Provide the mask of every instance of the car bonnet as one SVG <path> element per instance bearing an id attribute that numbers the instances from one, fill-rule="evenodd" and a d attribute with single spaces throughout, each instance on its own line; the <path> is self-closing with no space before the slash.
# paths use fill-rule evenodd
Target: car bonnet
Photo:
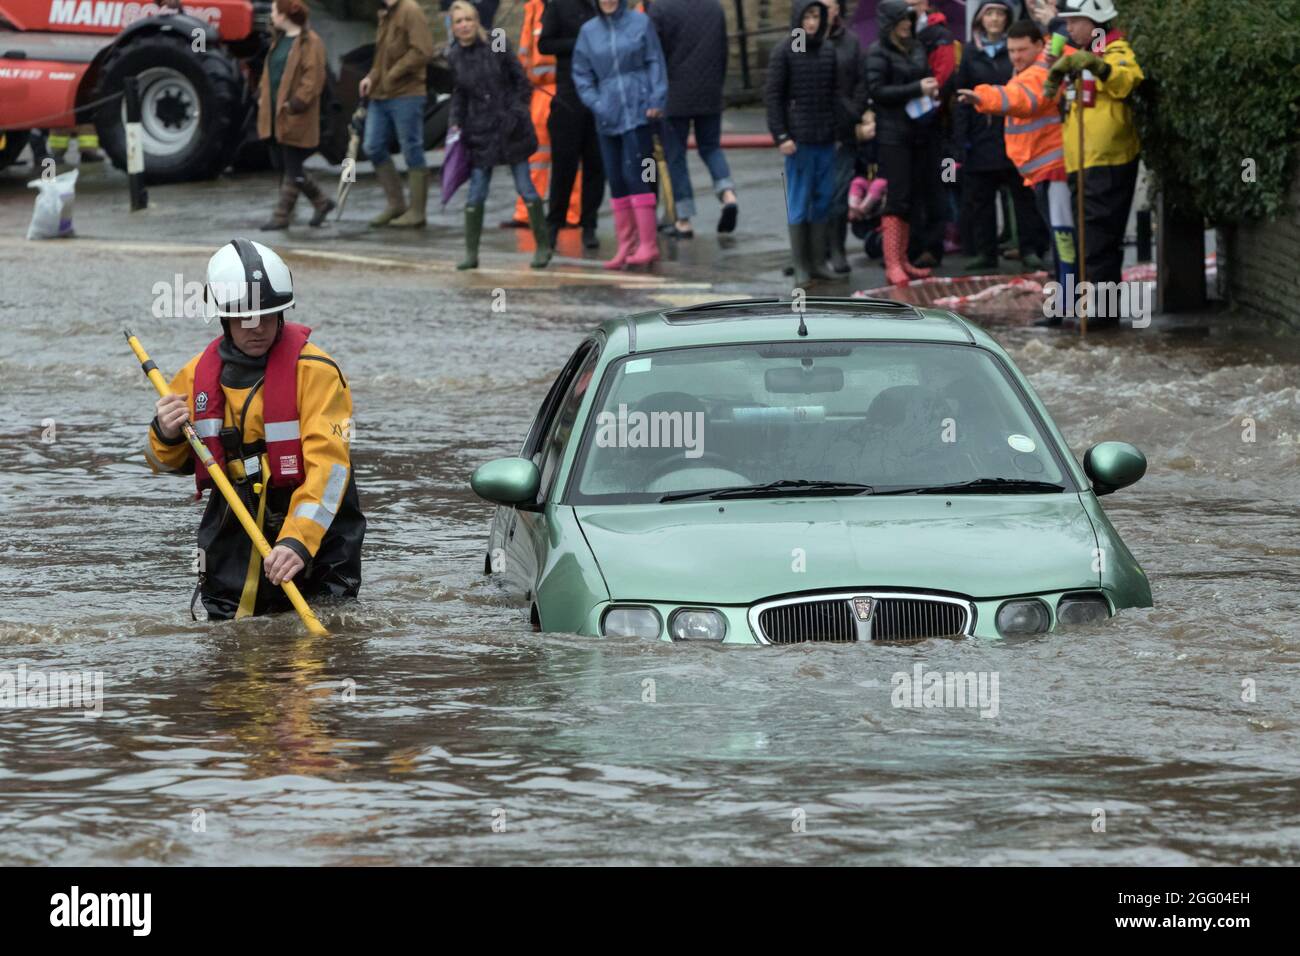
<path id="1" fill-rule="evenodd" d="M 739 605 L 778 595 L 824 589 L 879 588 L 933 590 L 982 599 L 1038 592 L 1099 587 L 1095 533 L 1077 493 L 1038 495 L 938 495 L 844 498 L 799 498 L 575 507 L 575 511 L 613 599 Z"/>

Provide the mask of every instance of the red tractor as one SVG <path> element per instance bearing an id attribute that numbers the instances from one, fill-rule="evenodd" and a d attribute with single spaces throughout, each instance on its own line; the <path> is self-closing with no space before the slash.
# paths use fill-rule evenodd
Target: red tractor
<path id="1" fill-rule="evenodd" d="M 255 166 L 265 163 L 265 154 L 256 141 L 256 90 L 270 38 L 270 1 L 203 0 L 178 12 L 127 0 L 0 0 L 0 128 L 6 140 L 0 150 L 0 168 L 14 161 L 27 143 L 29 130 L 70 127 L 80 123 L 95 123 L 102 148 L 119 169 L 126 169 L 124 80 L 131 75 L 138 77 L 146 177 L 155 183 L 213 177 L 231 164 Z M 340 163 L 347 145 L 347 123 L 356 102 L 358 81 L 370 67 L 374 46 L 364 46 L 342 56 L 339 77 L 331 69 L 322 104 L 320 153 L 331 163 Z M 443 62 L 430 65 L 426 123 L 426 147 L 433 148 L 445 137 L 449 75 Z"/>

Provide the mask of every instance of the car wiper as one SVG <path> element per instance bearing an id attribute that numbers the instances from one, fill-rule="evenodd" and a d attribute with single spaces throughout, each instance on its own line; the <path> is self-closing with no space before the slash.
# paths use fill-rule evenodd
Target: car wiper
<path id="1" fill-rule="evenodd" d="M 767 483 L 666 494 L 659 498 L 660 503 L 700 497 L 711 499 L 755 498 L 796 494 L 805 495 L 868 494 L 875 493 L 872 486 L 858 483 L 831 481 L 783 479 Z"/>
<path id="2" fill-rule="evenodd" d="M 881 495 L 986 493 L 1054 493 L 1066 491 L 1065 487 L 1059 484 L 1048 482 L 1015 478 L 981 478 L 968 481 L 941 485 L 912 487 L 892 489 L 876 492 Z"/>

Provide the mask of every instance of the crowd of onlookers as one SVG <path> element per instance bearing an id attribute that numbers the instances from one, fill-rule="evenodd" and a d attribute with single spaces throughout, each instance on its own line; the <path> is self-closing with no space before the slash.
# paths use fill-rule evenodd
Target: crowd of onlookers
<path id="1" fill-rule="evenodd" d="M 953 24 L 941 8 L 952 0 L 875 0 L 875 39 L 865 46 L 860 39 L 866 8 L 851 19 L 850 0 L 793 0 L 790 28 L 770 50 L 764 87 L 767 127 L 782 158 L 793 273 L 799 286 L 848 274 L 848 236 L 883 263 L 890 284 L 927 277 L 948 256 L 965 253 L 965 272 L 997 272 L 1004 257 L 1032 272 L 1046 267 L 1064 284 L 1081 273 L 1092 283 L 1121 281 L 1124 233 L 1137 181 L 1139 147 L 1130 98 L 1145 77 L 1118 24 L 1114 0 L 967 0 L 968 24 Z M 618 246 L 608 268 L 649 264 L 659 257 L 659 238 L 691 239 L 698 210 L 686 156 L 692 136 L 719 203 L 718 233 L 737 229 L 738 195 L 721 143 L 729 38 L 722 0 L 526 0 L 523 32 L 516 46 L 492 28 L 498 0 L 439 0 L 449 40 L 445 53 L 454 79 L 448 128 L 468 164 L 463 269 L 475 268 L 493 169 L 507 165 L 519 197 L 514 220 L 534 231 L 536 268 L 547 266 L 560 228 L 579 226 L 585 248 L 597 249 L 596 218 L 608 188 Z M 426 69 L 436 52 L 432 29 L 417 0 L 382 0 L 372 67 L 358 86 L 366 110 L 363 142 L 387 202 L 372 227 L 423 227 L 430 181 L 425 159 Z M 326 54 L 302 0 L 274 0 L 275 33 L 259 83 L 258 130 L 283 174 L 277 203 L 264 229 L 285 228 L 300 194 L 313 205 L 312 224 L 321 223 L 334 204 L 305 171 L 304 162 L 317 146 Z M 405 158 L 405 186 L 389 153 L 393 142 Z"/>

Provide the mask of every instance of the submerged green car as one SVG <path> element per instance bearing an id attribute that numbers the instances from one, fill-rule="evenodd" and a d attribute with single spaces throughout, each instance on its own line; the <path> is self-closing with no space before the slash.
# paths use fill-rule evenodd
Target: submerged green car
<path id="1" fill-rule="evenodd" d="M 1101 620 L 1121 608 L 1153 605 L 1147 577 L 1108 520 L 1096 497 L 1138 481 L 1147 466 L 1142 453 L 1126 443 L 1106 442 L 1089 449 L 1081 468 L 1024 376 L 990 335 L 951 313 L 884 300 L 810 298 L 799 303 L 773 299 L 722 302 L 607 321 L 582 342 L 549 390 L 518 457 L 487 462 L 471 478 L 474 492 L 497 505 L 484 566 L 527 604 L 535 629 L 593 635 L 751 644 L 912 640 L 937 637 L 1011 637 Z"/>

